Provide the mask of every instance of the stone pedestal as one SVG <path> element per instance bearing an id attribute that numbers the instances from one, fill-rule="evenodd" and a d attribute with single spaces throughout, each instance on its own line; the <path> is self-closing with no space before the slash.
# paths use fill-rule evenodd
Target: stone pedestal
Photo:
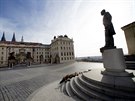
<path id="1" fill-rule="evenodd" d="M 126 67 L 125 61 L 122 49 L 120 48 L 118 49 L 108 49 L 103 51 L 102 55 L 103 59 L 103 63 L 105 70 L 105 71 L 100 72 L 103 74 L 104 74 L 116 76 L 133 76 L 133 74 L 129 74 L 129 73 L 125 71 Z"/>

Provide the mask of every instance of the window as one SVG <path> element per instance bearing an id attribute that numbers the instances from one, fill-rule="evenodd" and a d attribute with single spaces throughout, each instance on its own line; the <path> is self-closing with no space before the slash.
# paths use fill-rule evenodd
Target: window
<path id="1" fill-rule="evenodd" d="M 61 52 L 61 56 L 63 56 L 63 52 Z"/>
<path id="2" fill-rule="evenodd" d="M 1 57 L 1 60 L 3 60 L 3 57 Z"/>
<path id="3" fill-rule="evenodd" d="M 75 55 L 73 53 L 72 51 L 72 55 Z"/>
<path id="4" fill-rule="evenodd" d="M 68 57 L 68 53 L 67 51 L 67 55 Z"/>
<path id="5" fill-rule="evenodd" d="M 64 51 L 64 56 L 66 56 L 66 53 Z"/>

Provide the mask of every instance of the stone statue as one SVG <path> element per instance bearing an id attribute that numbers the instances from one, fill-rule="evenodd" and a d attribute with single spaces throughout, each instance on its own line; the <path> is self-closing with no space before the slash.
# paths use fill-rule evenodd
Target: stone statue
<path id="1" fill-rule="evenodd" d="M 31 64 L 32 59 L 31 54 L 31 52 L 27 52 L 26 57 L 27 62 L 27 66 L 30 66 Z"/>
<path id="2" fill-rule="evenodd" d="M 10 52 L 12 53 L 9 53 L 8 62 L 8 66 L 12 68 L 15 64 L 16 62 L 15 55 L 14 57 L 14 52 Z"/>
<path id="3" fill-rule="evenodd" d="M 108 11 L 107 13 L 104 9 L 101 11 L 101 15 L 103 16 L 103 24 L 105 28 L 105 46 L 100 49 L 102 53 L 103 48 L 104 49 L 116 48 L 114 45 L 114 40 L 113 35 L 115 35 L 116 34 L 111 20 L 112 20 L 112 17 Z"/>

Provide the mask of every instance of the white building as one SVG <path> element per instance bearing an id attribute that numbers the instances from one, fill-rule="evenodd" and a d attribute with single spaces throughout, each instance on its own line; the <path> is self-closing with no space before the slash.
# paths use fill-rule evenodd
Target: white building
<path id="1" fill-rule="evenodd" d="M 54 38 L 51 42 L 51 62 L 54 63 L 62 63 L 66 62 L 73 61 L 75 60 L 74 51 L 73 39 L 68 38 L 68 36 L 67 35 L 61 36 L 63 35 L 59 36 L 56 38 L 54 35 Z"/>
<path id="2" fill-rule="evenodd" d="M 41 43 L 29 42 L 24 42 L 22 37 L 21 41 L 16 41 L 15 34 L 14 32 L 13 37 L 11 41 L 6 41 L 5 34 L 4 32 L 0 42 L 0 67 L 9 65 L 8 64 L 8 60 L 9 56 L 10 53 L 14 52 L 14 55 L 16 60 L 16 64 L 25 63 L 26 58 L 26 54 L 29 52 L 31 55 L 32 59 L 32 63 L 60 63 L 72 61 L 74 60 L 74 51 L 73 40 L 69 38 L 65 35 L 66 36 L 59 36 L 58 38 L 54 37 L 51 44 L 47 45 Z"/>

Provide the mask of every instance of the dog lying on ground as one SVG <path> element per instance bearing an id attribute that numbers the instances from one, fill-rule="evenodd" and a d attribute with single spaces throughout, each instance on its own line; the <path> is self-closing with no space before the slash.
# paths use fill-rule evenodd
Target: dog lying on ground
<path id="1" fill-rule="evenodd" d="M 58 83 L 60 84 L 64 82 L 70 81 L 71 78 L 79 75 L 80 74 L 86 73 L 87 72 L 91 70 L 89 69 L 88 71 L 78 72 L 77 74 L 77 72 L 70 74 L 67 75 L 63 77 L 61 81 Z"/>

